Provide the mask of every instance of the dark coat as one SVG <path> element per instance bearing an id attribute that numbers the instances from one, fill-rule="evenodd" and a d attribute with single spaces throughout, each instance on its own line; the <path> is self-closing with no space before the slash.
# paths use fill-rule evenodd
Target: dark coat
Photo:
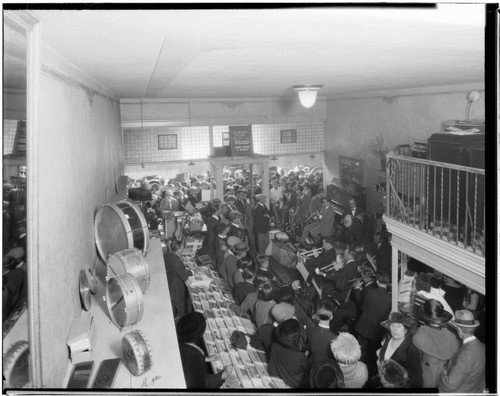
<path id="1" fill-rule="evenodd" d="M 177 313 L 182 315 L 185 311 L 186 306 L 187 290 L 185 283 L 187 281 L 188 277 L 185 267 L 181 259 L 177 254 L 170 252 L 166 252 L 164 255 L 164 261 L 167 277 L 171 300 L 177 310 Z"/>
<path id="2" fill-rule="evenodd" d="M 412 336 L 408 330 L 404 340 L 399 347 L 395 350 L 390 359 L 394 360 L 406 369 L 409 377 L 410 387 L 415 388 L 422 388 L 422 373 L 419 352 L 413 344 L 412 341 Z M 379 354 L 379 359 L 383 361 L 391 335 L 389 334 L 384 337 L 382 344 Z"/>
<path id="3" fill-rule="evenodd" d="M 451 393 L 482 393 L 485 388 L 485 368 L 486 364 L 485 357 L 485 345 L 477 339 L 473 339 L 465 344 L 463 344 L 451 360 L 447 369 L 438 379 L 438 387 L 440 392 Z"/>
<path id="4" fill-rule="evenodd" d="M 309 388 L 309 375 L 311 364 L 309 360 L 303 352 L 285 347 L 278 342 L 274 342 L 271 346 L 270 351 L 269 374 L 281 378 L 286 384 L 292 388 Z"/>
<path id="5" fill-rule="evenodd" d="M 379 324 L 387 318 L 391 310 L 391 296 L 385 288 L 378 288 L 369 290 L 366 295 L 361 308 L 362 312 L 355 327 L 356 332 L 363 337 L 380 342 L 384 334 L 384 328 Z"/>
<path id="6" fill-rule="evenodd" d="M 333 294 L 330 292 L 331 295 L 340 302 L 344 302 L 348 291 L 349 281 L 355 278 L 357 273 L 358 265 L 356 261 L 352 260 L 344 265 L 344 267 L 338 271 L 333 271 L 326 274 L 325 279 L 326 281 L 331 283 L 334 290 Z M 328 285 L 326 284 L 322 287 L 328 289 Z"/>
<path id="7" fill-rule="evenodd" d="M 221 373 L 215 374 L 210 374 L 208 373 L 204 355 L 199 350 L 192 346 L 184 343 L 179 343 L 179 349 L 184 373 L 187 389 L 212 389 L 219 388 L 222 383 Z"/>
<path id="8" fill-rule="evenodd" d="M 385 271 L 390 277 L 392 268 L 392 249 L 390 243 L 387 241 L 383 241 L 380 246 L 376 248 L 374 252 L 374 256 L 377 267 L 377 272 Z"/>
<path id="9" fill-rule="evenodd" d="M 335 338 L 336 334 L 329 329 L 323 328 L 315 324 L 306 328 L 307 337 L 309 345 L 311 355 L 313 363 L 316 363 L 328 359 L 333 359 L 333 355 L 330 347 L 331 341 Z"/>
<path id="10" fill-rule="evenodd" d="M 270 323 L 266 323 L 259 327 L 251 338 L 250 345 L 255 348 L 261 350 L 265 352 L 267 360 L 269 361 L 270 355 L 270 351 L 272 343 L 276 340 L 275 333 L 275 329 L 274 325 Z"/>
<path id="11" fill-rule="evenodd" d="M 215 231 L 215 228 L 219 221 L 219 220 L 215 218 L 212 215 L 205 220 L 205 224 L 207 228 L 207 233 L 203 242 L 203 246 L 207 248 L 209 251 L 211 256 L 213 257 L 215 253 L 214 249 L 215 239 L 217 235 Z"/>
<path id="12" fill-rule="evenodd" d="M 253 230 L 255 234 L 259 233 L 263 234 L 269 232 L 270 228 L 269 219 L 270 214 L 271 216 L 270 210 L 264 205 L 259 203 L 254 206 L 253 212 Z"/>

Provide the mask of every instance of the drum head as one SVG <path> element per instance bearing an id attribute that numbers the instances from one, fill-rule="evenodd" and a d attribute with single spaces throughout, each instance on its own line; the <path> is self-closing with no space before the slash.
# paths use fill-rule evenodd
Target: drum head
<path id="1" fill-rule="evenodd" d="M 109 280 L 107 284 L 106 295 L 106 302 L 108 307 L 108 311 L 112 320 L 120 329 L 136 323 L 142 319 L 143 309 L 143 296 L 137 280 L 131 274 L 125 273 Z"/>
<path id="2" fill-rule="evenodd" d="M 106 261 L 109 255 L 116 252 L 121 251 L 130 247 L 128 234 L 130 231 L 117 210 L 114 206 L 105 205 L 98 210 L 95 221 L 95 234 L 97 246 L 102 259 Z"/>

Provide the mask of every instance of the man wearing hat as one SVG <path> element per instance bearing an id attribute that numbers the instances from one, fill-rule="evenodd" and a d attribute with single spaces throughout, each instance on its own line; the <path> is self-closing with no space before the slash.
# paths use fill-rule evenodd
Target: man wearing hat
<path id="1" fill-rule="evenodd" d="M 295 317 L 295 307 L 288 303 L 282 302 L 274 305 L 271 309 L 271 315 L 274 319 L 274 323 L 266 323 L 259 327 L 255 333 L 251 338 L 250 345 L 255 348 L 264 351 L 268 360 L 269 360 L 270 347 L 275 340 L 276 342 L 275 333 L 275 328 L 281 323 L 287 320 Z"/>
<path id="2" fill-rule="evenodd" d="M 257 194 L 255 198 L 256 199 L 256 203 L 253 209 L 253 231 L 255 236 L 255 240 L 257 245 L 257 249 L 259 254 L 265 254 L 270 241 L 269 237 L 270 223 L 271 212 L 270 211 L 265 204 L 266 198 L 265 194 Z"/>
<path id="3" fill-rule="evenodd" d="M 314 389 L 325 389 L 344 388 L 344 378 L 343 373 L 338 363 L 333 359 L 328 359 L 315 363 L 312 367 L 310 373 L 310 387 Z"/>
<path id="4" fill-rule="evenodd" d="M 458 351 L 451 360 L 448 366 L 441 374 L 438 378 L 438 387 L 440 392 L 467 393 L 482 393 L 485 389 L 485 345 L 476 338 L 474 334 L 477 328 L 480 324 L 478 320 L 475 320 L 473 314 L 467 310 L 457 310 L 455 313 L 455 320 L 449 323 L 456 328 L 462 344 Z"/>
<path id="5" fill-rule="evenodd" d="M 332 205 L 330 200 L 327 200 L 323 205 L 319 211 L 318 219 L 312 223 L 304 227 L 301 239 L 301 243 L 305 243 L 309 235 L 310 235 L 314 243 L 317 244 L 322 236 L 324 237 L 328 237 L 332 234 L 333 230 L 333 225 L 335 217 L 335 213 Z M 319 193 L 325 196 L 325 194 L 323 190 Z"/>
<path id="6" fill-rule="evenodd" d="M 181 317 L 177 325 L 177 336 L 179 344 L 179 348 L 187 389 L 212 389 L 219 388 L 227 377 L 232 374 L 232 366 L 226 366 L 222 372 L 215 374 L 209 374 L 207 371 L 206 359 L 205 354 L 201 347 L 198 345 L 206 329 L 206 321 L 204 315 L 198 312 L 191 312 Z"/>
<path id="7" fill-rule="evenodd" d="M 238 262 L 247 255 L 248 248 L 245 242 L 238 242 L 233 246 L 229 249 L 229 238 L 235 238 L 240 239 L 236 237 L 228 237 L 228 251 L 226 257 L 219 268 L 219 272 L 223 278 L 227 281 L 232 291 L 234 287 L 234 274 L 238 269 Z"/>

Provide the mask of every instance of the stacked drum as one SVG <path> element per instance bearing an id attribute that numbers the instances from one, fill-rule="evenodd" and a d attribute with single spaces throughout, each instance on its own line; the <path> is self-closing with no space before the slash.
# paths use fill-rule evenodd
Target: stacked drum
<path id="1" fill-rule="evenodd" d="M 143 318 L 143 295 L 149 287 L 150 281 L 150 275 L 149 266 L 145 258 L 149 251 L 149 232 L 145 218 L 140 209 L 131 200 L 124 200 L 117 203 L 103 205 L 96 214 L 94 227 L 97 248 L 101 257 L 107 266 L 107 278 L 106 299 L 109 315 L 114 324 L 121 329 L 137 323 Z"/>

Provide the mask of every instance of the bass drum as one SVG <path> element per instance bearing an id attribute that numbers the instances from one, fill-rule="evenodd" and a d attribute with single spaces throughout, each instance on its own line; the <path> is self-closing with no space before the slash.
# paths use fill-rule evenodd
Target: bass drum
<path id="1" fill-rule="evenodd" d="M 115 325 L 121 329 L 137 323 L 142 319 L 143 313 L 143 296 L 139 284 L 132 274 L 124 273 L 108 280 L 106 291 L 106 302 L 111 319 Z"/>
<path id="2" fill-rule="evenodd" d="M 94 224 L 96 244 L 101 258 L 106 262 L 109 256 L 114 253 L 122 251 L 129 248 L 136 248 L 147 255 L 149 251 L 149 230 L 144 216 L 140 209 L 132 202 L 128 200 L 124 200 L 117 203 L 107 204 L 103 205 L 98 211 L 96 215 Z"/>
<path id="3" fill-rule="evenodd" d="M 139 284 L 142 293 L 145 293 L 149 287 L 150 281 L 150 275 L 149 266 L 141 251 L 135 248 L 131 248 L 110 255 L 107 262 L 107 272 L 108 280 L 116 276 L 124 273 L 128 273 L 134 276 Z"/>

